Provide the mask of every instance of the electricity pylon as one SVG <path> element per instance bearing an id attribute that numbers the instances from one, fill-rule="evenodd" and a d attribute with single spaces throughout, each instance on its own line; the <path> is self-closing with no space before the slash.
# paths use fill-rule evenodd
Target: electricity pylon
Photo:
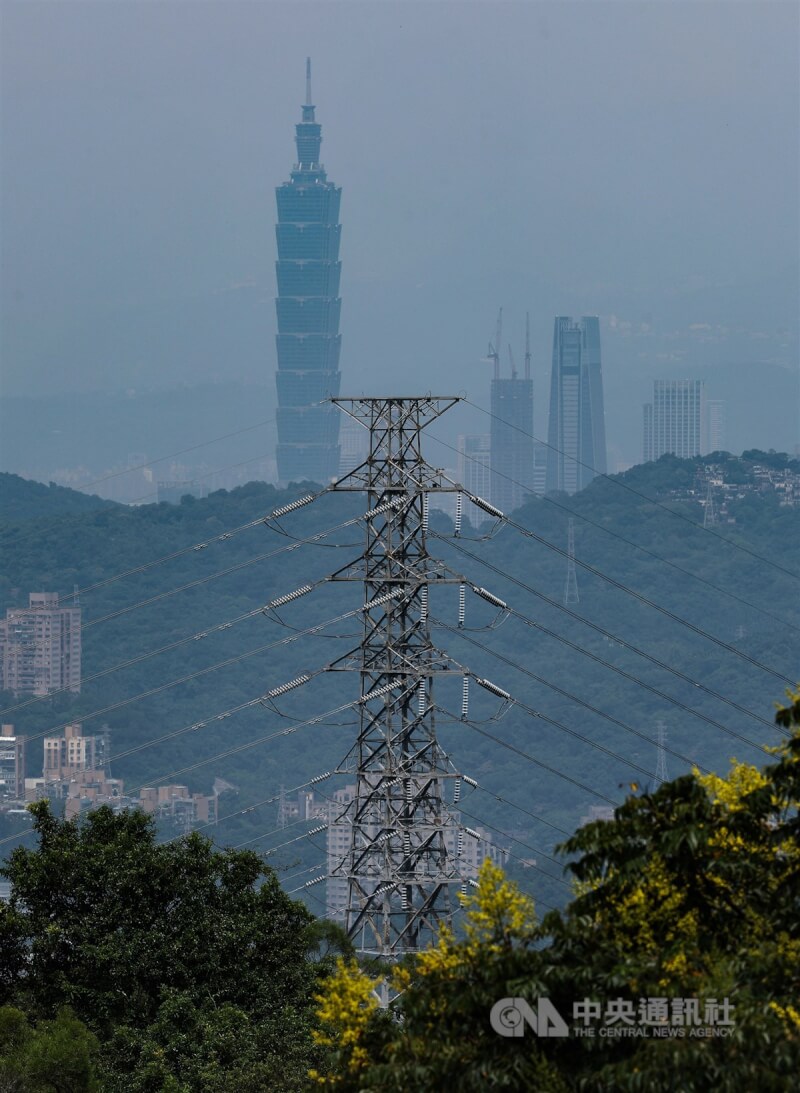
<path id="1" fill-rule="evenodd" d="M 657 760 L 654 781 L 654 790 L 657 790 L 661 785 L 669 780 L 667 767 L 665 746 L 666 740 L 666 730 L 663 720 L 657 720 Z"/>
<path id="2" fill-rule="evenodd" d="M 579 595 L 577 582 L 575 562 L 574 533 L 574 520 L 571 516 L 568 521 L 568 537 L 567 570 L 564 595 L 564 605 L 579 604 Z"/>
<path id="3" fill-rule="evenodd" d="M 461 863 L 447 845 L 455 840 L 457 823 L 444 800 L 443 787 L 451 779 L 459 784 L 460 776 L 437 741 L 433 692 L 435 676 L 454 673 L 454 663 L 432 645 L 428 612 L 429 586 L 457 582 L 446 567 L 427 553 L 428 493 L 458 489 L 422 459 L 421 431 L 459 400 L 451 397 L 331 399 L 332 402 L 369 430 L 370 446 L 366 460 L 331 486 L 333 490 L 366 491 L 369 498 L 364 552 L 358 559 L 331 575 L 331 580 L 364 582 L 363 636 L 359 647 L 330 665 L 330 670 L 356 670 L 360 675 L 359 731 L 357 740 L 337 772 L 355 776 L 355 795 L 332 822 L 348 828 L 349 848 L 331 874 L 347 878 L 348 896 L 344 927 L 361 952 L 393 960 L 426 946 L 453 911 L 452 889 L 463 884 Z"/>
<path id="4" fill-rule="evenodd" d="M 706 495 L 704 504 L 703 523 L 703 528 L 715 527 L 718 522 L 718 516 L 712 488 L 711 480 L 709 476 L 707 483 Z"/>

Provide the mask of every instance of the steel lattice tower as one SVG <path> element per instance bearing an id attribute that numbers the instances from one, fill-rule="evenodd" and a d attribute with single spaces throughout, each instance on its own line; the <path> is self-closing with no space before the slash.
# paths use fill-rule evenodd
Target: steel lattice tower
<path id="1" fill-rule="evenodd" d="M 334 822 L 349 827 L 349 850 L 331 875 L 348 878 L 348 898 L 345 927 L 360 951 L 392 960 L 425 946 L 452 912 L 451 890 L 463 882 L 457 854 L 447 851 L 448 835 L 455 836 L 456 821 L 442 797 L 445 782 L 460 778 L 437 741 L 433 695 L 434 677 L 454 673 L 454 663 L 432 645 L 428 615 L 429 586 L 456 582 L 445 566 L 427 553 L 428 493 L 454 489 L 452 484 L 422 459 L 421 431 L 459 400 L 451 397 L 389 398 L 332 399 L 345 412 L 370 430 L 369 457 L 331 488 L 369 493 L 365 549 L 360 558 L 332 575 L 332 579 L 364 582 L 364 628 L 361 646 L 329 667 L 333 670 L 354 670 L 360 673 L 359 735 L 338 773 L 355 774 L 356 793 Z"/>
<path id="2" fill-rule="evenodd" d="M 657 720 L 657 761 L 654 782 L 654 789 L 658 789 L 663 784 L 669 780 L 667 767 L 665 746 L 666 742 L 666 728 L 663 720 Z"/>
<path id="3" fill-rule="evenodd" d="M 564 595 L 564 605 L 579 604 L 579 596 L 575 564 L 574 531 L 574 520 L 571 516 L 568 521 L 568 537 L 567 570 Z"/>

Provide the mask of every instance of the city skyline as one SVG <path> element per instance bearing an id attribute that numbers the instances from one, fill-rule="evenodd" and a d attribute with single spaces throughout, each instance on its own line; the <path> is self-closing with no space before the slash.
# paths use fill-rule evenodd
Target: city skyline
<path id="1" fill-rule="evenodd" d="M 324 102 L 325 163 L 345 194 L 346 249 L 341 286 L 348 391 L 381 393 L 398 381 L 410 391 L 428 389 L 430 375 L 488 408 L 485 365 L 479 360 L 488 316 L 502 301 L 511 315 L 531 311 L 536 436 L 546 438 L 546 361 L 554 314 L 597 314 L 601 321 L 610 467 L 639 459 L 642 406 L 653 378 L 701 374 L 727 406 L 730 447 L 792 450 L 798 439 L 797 147 L 784 135 L 798 130 L 797 12 L 781 5 L 619 5 L 466 5 L 380 5 L 372 7 L 282 5 L 187 6 L 155 5 L 9 5 L 2 42 L 3 212 L 2 347 L 5 469 L 107 468 L 144 449 L 150 459 L 275 416 L 272 341 L 276 334 L 272 186 L 287 175 L 287 127 L 295 119 L 304 58 L 310 53 Z M 145 418 L 148 392 L 230 381 L 263 385 L 244 413 L 223 390 L 191 420 L 106 428 L 102 416 L 70 434 L 64 423 L 98 390 L 114 390 Z M 17 444 L 16 421 L 39 425 L 45 399 L 62 394 L 68 405 L 36 445 L 58 445 L 58 458 L 46 464 Z M 489 35 L 498 35 L 508 57 L 495 71 L 481 62 Z M 466 408 L 449 436 L 485 432 L 486 424 Z M 241 446 L 211 466 L 231 465 L 252 455 Z M 101 443 L 114 451 L 98 466 L 92 451 Z M 272 458 L 274 434 L 260 446 Z"/>

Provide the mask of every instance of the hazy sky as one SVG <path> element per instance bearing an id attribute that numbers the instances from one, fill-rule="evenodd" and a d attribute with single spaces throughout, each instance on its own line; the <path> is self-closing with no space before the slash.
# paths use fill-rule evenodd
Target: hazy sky
<path id="1" fill-rule="evenodd" d="M 500 304 L 519 357 L 526 309 L 531 312 L 538 428 L 547 399 L 553 315 L 590 313 L 601 315 L 610 443 L 618 457 L 638 458 L 639 408 L 655 375 L 717 375 L 717 398 L 759 387 L 759 368 L 797 371 L 798 237 L 798 4 L 774 2 L 386 3 L 4 2 L 2 6 L 2 367 L 5 393 L 137 388 L 224 379 L 273 384 L 275 188 L 291 170 L 307 53 L 312 56 L 314 94 L 328 175 L 342 187 L 342 393 L 462 391 L 487 402 L 489 367 L 482 362 Z M 775 446 L 794 444 L 797 408 L 763 406 L 780 417 Z"/>

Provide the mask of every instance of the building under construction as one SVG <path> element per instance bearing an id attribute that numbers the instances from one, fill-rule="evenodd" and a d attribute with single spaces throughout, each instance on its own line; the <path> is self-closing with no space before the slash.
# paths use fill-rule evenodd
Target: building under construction
<path id="1" fill-rule="evenodd" d="M 491 387 L 491 419 L 490 452 L 491 479 L 490 496 L 492 503 L 506 513 L 520 507 L 534 491 L 533 384 L 531 376 L 531 364 L 529 322 L 526 318 L 526 339 L 523 378 L 518 376 L 514 362 L 513 353 L 509 344 L 511 371 L 510 379 L 501 377 L 501 367 L 502 309 L 500 310 L 494 344 L 490 344 L 489 354 L 494 370 Z"/>

